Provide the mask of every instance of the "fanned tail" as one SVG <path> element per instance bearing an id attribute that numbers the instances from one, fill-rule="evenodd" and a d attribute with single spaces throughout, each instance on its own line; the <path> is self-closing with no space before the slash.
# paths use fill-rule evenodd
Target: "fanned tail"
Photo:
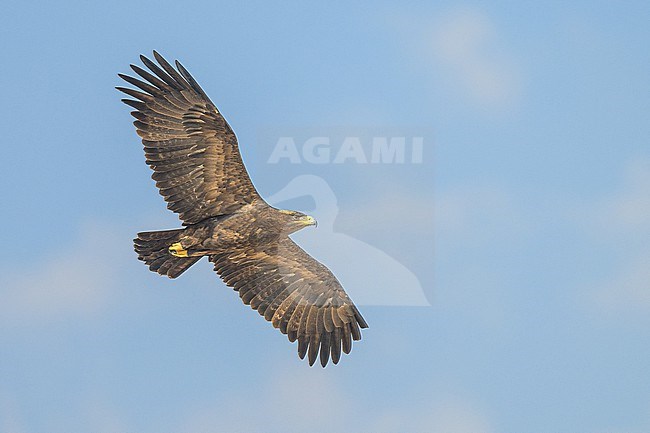
<path id="1" fill-rule="evenodd" d="M 134 248 L 138 255 L 138 259 L 144 261 L 148 266 L 150 270 L 169 277 L 170 278 L 175 278 L 179 276 L 186 270 L 199 260 L 202 256 L 194 257 L 180 257 L 174 256 L 169 252 L 169 248 L 173 243 L 178 242 L 184 229 L 170 230 L 138 233 L 136 239 L 134 239 Z"/>

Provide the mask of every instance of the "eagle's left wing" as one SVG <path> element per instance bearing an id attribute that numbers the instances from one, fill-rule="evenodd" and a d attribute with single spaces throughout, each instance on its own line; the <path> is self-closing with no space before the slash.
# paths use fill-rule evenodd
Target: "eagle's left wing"
<path id="1" fill-rule="evenodd" d="M 336 278 L 329 269 L 309 255 L 289 238 L 285 236 L 276 243 L 258 246 L 252 245 L 223 254 L 209 256 L 210 261 L 214 263 L 215 270 L 227 284 L 237 290 L 244 303 L 256 310 L 292 341 L 298 340 L 298 352 L 301 359 L 308 353 L 309 362 L 312 366 L 320 351 L 320 363 L 324 368 L 330 356 L 335 364 L 339 361 L 341 352 L 350 353 L 353 340 L 361 340 L 360 328 L 368 328 L 367 324 Z"/>
<path id="2" fill-rule="evenodd" d="M 177 61 L 175 70 L 160 54 L 154 51 L 154 56 L 160 66 L 144 56 L 140 58 L 151 72 L 134 65 L 130 66 L 141 79 L 119 74 L 121 78 L 141 90 L 121 87 L 116 88 L 135 99 L 122 99 L 125 103 L 137 110 L 131 113 L 136 118 L 135 125 L 144 145 L 147 162 L 154 171 L 152 176 L 169 209 L 177 213 L 185 225 L 195 224 L 207 218 L 235 212 L 245 205 L 263 201 L 257 192 L 246 170 L 239 151 L 237 138 L 225 119 L 188 71 Z"/>

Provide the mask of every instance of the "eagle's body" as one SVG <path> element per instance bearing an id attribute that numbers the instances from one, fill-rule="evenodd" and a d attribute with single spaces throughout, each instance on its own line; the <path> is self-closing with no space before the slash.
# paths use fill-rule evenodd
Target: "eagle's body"
<path id="1" fill-rule="evenodd" d="M 243 300 L 289 337 L 290 341 L 298 341 L 298 351 L 301 358 L 308 353 L 311 366 L 320 352 L 321 365 L 325 366 L 330 356 L 338 364 L 341 352 L 350 353 L 352 341 L 361 339 L 360 328 L 368 327 L 366 322 L 329 269 L 311 257 L 289 238 L 290 234 L 307 226 L 317 224 L 313 218 L 296 211 L 278 210 L 267 204 L 258 194 L 247 173 L 238 150 L 237 138 L 221 114 L 192 77 L 177 61 L 175 69 L 154 51 L 159 66 L 142 55 L 142 60 L 151 73 L 137 66 L 130 66 L 144 81 L 120 74 L 122 78 L 145 92 L 119 87 L 118 89 L 135 98 L 122 100 L 134 108 L 135 125 L 144 145 L 147 162 L 154 171 L 152 177 L 171 210 L 179 214 L 185 228 L 161 231 L 139 233 L 134 242 L 138 258 L 146 263 L 152 271 L 175 278 L 206 255 L 224 282 L 238 291 Z"/>
<path id="2" fill-rule="evenodd" d="M 288 213 L 261 203 L 254 205 L 245 205 L 235 213 L 208 218 L 199 223 L 191 225 L 184 229 L 179 240 L 178 251 L 172 250 L 172 255 L 179 257 L 192 257 L 216 254 L 221 254 L 250 245 L 263 245 L 277 242 L 281 236 L 286 236 L 297 230 L 313 223 L 313 218 L 297 213 Z"/>

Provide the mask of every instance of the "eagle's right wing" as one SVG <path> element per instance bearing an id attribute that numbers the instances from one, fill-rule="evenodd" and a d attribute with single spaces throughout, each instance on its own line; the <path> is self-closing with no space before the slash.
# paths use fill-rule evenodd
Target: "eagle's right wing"
<path id="1" fill-rule="evenodd" d="M 309 255 L 289 238 L 285 237 L 275 243 L 259 246 L 252 245 L 223 254 L 209 256 L 209 260 L 214 263 L 215 270 L 227 284 L 237 290 L 244 303 L 256 310 L 292 341 L 298 340 L 298 353 L 302 359 L 308 352 L 309 364 L 313 365 L 319 352 L 321 365 L 325 367 L 330 356 L 335 364 L 339 361 L 341 352 L 350 353 L 353 340 L 361 340 L 360 329 L 368 326 L 358 310 L 329 269 Z"/>
<path id="2" fill-rule="evenodd" d="M 160 67 L 143 55 L 140 59 L 152 73 L 134 65 L 130 66 L 144 81 L 122 74 L 118 75 L 144 92 L 122 87 L 117 89 L 136 99 L 122 99 L 125 103 L 137 109 L 131 114 L 137 119 L 134 123 L 144 145 L 147 162 L 154 171 L 152 177 L 171 210 L 178 213 L 185 225 L 197 223 L 209 217 L 232 213 L 244 205 L 262 200 L 252 183 L 241 159 L 235 134 L 226 121 L 198 84 L 181 64 L 176 61 L 177 71 L 164 58 L 154 51 L 154 56 Z"/>

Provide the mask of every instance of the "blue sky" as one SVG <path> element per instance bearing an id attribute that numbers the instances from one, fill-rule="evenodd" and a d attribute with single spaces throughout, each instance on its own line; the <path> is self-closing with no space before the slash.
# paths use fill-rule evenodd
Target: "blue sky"
<path id="1" fill-rule="evenodd" d="M 3 204 L 0 216 L 4 246 L 0 277 L 0 432 L 235 432 L 324 431 L 472 433 L 640 433 L 650 431 L 650 141 L 648 78 L 650 74 L 650 6 L 645 2 L 549 2 L 530 4 L 491 2 L 331 3 L 327 4 L 115 2 L 15 3 L 5 5 L 0 20 L 3 96 L 1 108 Z M 117 74 L 153 49 L 186 65 L 236 130 L 248 170 L 261 193 L 334 222 L 297 235 L 296 240 L 350 283 L 345 286 L 353 298 L 368 300 L 360 307 L 371 327 L 338 366 L 311 368 L 296 356 L 296 347 L 238 299 L 202 261 L 175 282 L 151 273 L 135 258 L 130 241 L 137 231 L 177 227 L 179 223 L 156 192 L 128 111 L 114 87 L 121 84 Z M 374 136 L 424 137 L 422 163 L 363 164 L 351 157 L 342 163 L 268 162 L 280 137 L 295 137 L 299 151 L 308 137 L 327 136 L 334 155 L 346 137 L 358 137 L 366 153 Z"/>

